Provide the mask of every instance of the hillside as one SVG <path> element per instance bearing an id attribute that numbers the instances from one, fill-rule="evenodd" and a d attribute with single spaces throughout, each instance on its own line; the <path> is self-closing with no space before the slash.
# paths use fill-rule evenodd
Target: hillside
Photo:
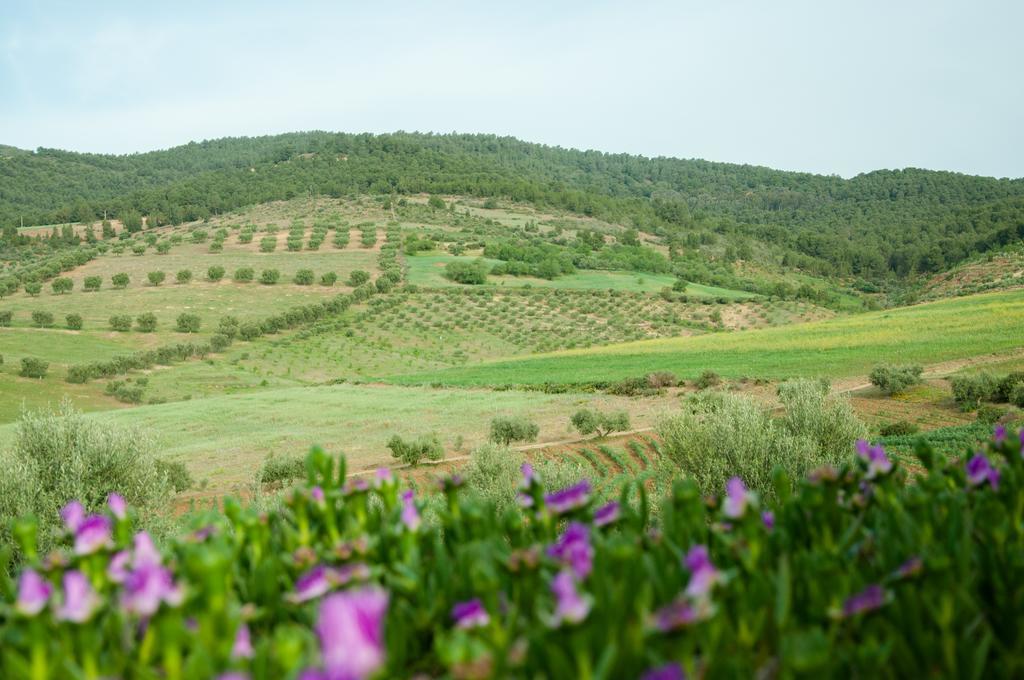
<path id="1" fill-rule="evenodd" d="M 1017 241 L 1024 235 L 1024 180 L 1004 180 L 914 169 L 874 172 L 847 179 L 696 160 L 653 158 L 549 147 L 491 135 L 430 135 L 411 133 L 380 135 L 309 132 L 254 138 L 225 138 L 142 154 L 109 156 L 46 149 L 0 156 L 0 225 L 60 223 L 142 213 L 153 223 L 177 223 L 223 213 L 242 206 L 305 195 L 353 196 L 361 193 L 403 195 L 423 192 L 504 198 L 611 220 L 661 235 L 679 252 L 697 247 L 710 233 L 723 241 L 717 255 L 727 260 L 759 258 L 828 276 L 843 275 L 874 279 L 941 271 L 976 254 Z"/>

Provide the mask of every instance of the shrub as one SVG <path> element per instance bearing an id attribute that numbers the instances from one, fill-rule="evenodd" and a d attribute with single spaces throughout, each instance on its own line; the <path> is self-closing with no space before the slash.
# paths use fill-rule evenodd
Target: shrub
<path id="1" fill-rule="evenodd" d="M 159 476 L 165 478 L 172 491 L 177 493 L 188 490 L 194 486 L 194 481 L 185 464 L 179 461 L 170 461 L 158 458 L 154 460 L 155 468 Z"/>
<path id="2" fill-rule="evenodd" d="M 52 327 L 54 323 L 54 316 L 51 312 L 39 310 L 34 310 L 31 315 L 33 325 L 40 328 Z"/>
<path id="3" fill-rule="evenodd" d="M 213 334 L 210 339 L 210 345 L 211 351 L 219 353 L 229 347 L 231 343 L 231 339 L 227 336 L 220 333 Z"/>
<path id="4" fill-rule="evenodd" d="M 905 365 L 899 366 L 881 365 L 873 368 L 869 377 L 871 383 L 888 395 L 900 394 L 910 387 L 922 382 L 921 376 L 924 369 L 919 365 Z"/>
<path id="5" fill-rule="evenodd" d="M 161 271 L 152 271 L 147 274 L 147 278 L 150 284 L 154 286 L 159 286 L 165 279 L 165 272 Z"/>
<path id="6" fill-rule="evenodd" d="M 136 319 L 136 327 L 138 331 L 147 333 L 155 331 L 158 323 L 156 315 L 151 312 L 140 314 Z"/>
<path id="7" fill-rule="evenodd" d="M 179 270 L 176 274 L 176 279 L 177 283 L 182 284 L 186 284 L 190 282 L 193 278 L 193 274 L 191 270 L 187 269 L 182 269 L 184 270 Z"/>
<path id="8" fill-rule="evenodd" d="M 59 511 L 69 500 L 80 500 L 88 512 L 104 509 L 109 494 L 116 491 L 139 510 L 137 520 L 143 528 L 152 530 L 162 526 L 162 514 L 169 491 L 166 479 L 153 463 L 151 440 L 136 430 L 124 429 L 83 417 L 65 400 L 56 411 L 23 412 L 17 423 L 9 456 L 4 460 L 5 474 L 0 476 L 0 543 L 11 546 L 15 545 L 7 531 L 12 518 L 30 513 L 39 521 L 39 550 L 45 555 L 63 532 Z"/>
<path id="9" fill-rule="evenodd" d="M 195 243 L 201 243 L 205 241 L 208 235 L 208 233 L 204 230 L 198 229 L 193 231 L 191 235 L 191 240 Z"/>
<path id="10" fill-rule="evenodd" d="M 197 314 L 187 313 L 178 314 L 176 321 L 176 331 L 184 333 L 196 333 L 200 331 L 201 319 Z"/>
<path id="11" fill-rule="evenodd" d="M 11 325 L 13 317 L 13 312 L 10 310 L 4 310 L 0 312 L 0 327 L 8 327 Z"/>
<path id="12" fill-rule="evenodd" d="M 294 274 L 293 282 L 298 285 L 309 285 L 313 284 L 315 279 L 314 272 L 309 269 L 300 269 Z"/>
<path id="13" fill-rule="evenodd" d="M 481 259 L 470 262 L 455 260 L 450 262 L 446 265 L 443 273 L 444 277 L 450 280 L 461 284 L 472 285 L 478 285 L 486 283 L 487 275 L 489 270 L 487 264 Z"/>
<path id="14" fill-rule="evenodd" d="M 102 283 L 102 277 L 93 275 L 94 276 L 86 276 L 83 281 L 83 290 L 87 292 L 94 292 L 100 290 Z"/>
<path id="15" fill-rule="evenodd" d="M 346 284 L 351 287 L 358 287 L 370 280 L 370 274 L 363 270 L 354 270 L 350 274 Z"/>
<path id="16" fill-rule="evenodd" d="M 918 425 L 905 420 L 899 420 L 883 425 L 879 430 L 879 434 L 884 437 L 893 436 L 906 436 L 918 433 L 920 429 Z"/>
<path id="17" fill-rule="evenodd" d="M 83 326 L 83 318 L 80 314 L 72 313 L 65 316 L 66 323 L 66 327 L 71 330 L 81 330 Z"/>
<path id="18" fill-rule="evenodd" d="M 238 318 L 231 316 L 226 316 L 220 318 L 218 325 L 218 333 L 223 335 L 230 339 L 232 339 L 237 336 L 240 324 Z"/>
<path id="19" fill-rule="evenodd" d="M 1011 372 L 999 380 L 995 392 L 994 401 L 1003 402 L 1012 402 L 1011 396 L 1015 387 L 1024 383 L 1024 372 Z"/>
<path id="20" fill-rule="evenodd" d="M 328 286 L 332 286 L 336 283 L 338 279 L 338 275 L 334 272 L 327 272 L 321 275 L 320 280 L 321 285 Z"/>
<path id="21" fill-rule="evenodd" d="M 260 283 L 267 285 L 274 285 L 280 280 L 280 272 L 276 269 L 268 269 L 261 272 Z"/>
<path id="22" fill-rule="evenodd" d="M 211 242 L 208 248 L 208 252 L 213 253 L 221 253 L 223 250 L 223 241 L 219 240 L 216 240 Z"/>
<path id="23" fill-rule="evenodd" d="M 157 243 L 155 247 L 158 254 L 164 255 L 170 252 L 172 244 L 169 240 L 165 240 Z"/>
<path id="24" fill-rule="evenodd" d="M 225 268 L 219 265 L 215 265 L 208 268 L 207 273 L 207 278 L 212 282 L 219 282 L 223 277 L 225 273 Z"/>
<path id="25" fill-rule="evenodd" d="M 259 324 L 252 322 L 247 322 L 240 325 L 238 334 L 241 339 L 245 341 L 250 341 L 259 338 L 263 333 L 261 326 Z"/>
<path id="26" fill-rule="evenodd" d="M 990 400 L 996 395 L 997 383 L 994 377 L 987 373 L 979 373 L 974 375 L 963 375 L 953 376 L 950 380 L 955 402 L 960 406 L 961 410 L 967 411 L 975 409 L 979 406 L 981 402 Z"/>
<path id="27" fill-rule="evenodd" d="M 131 330 L 132 322 L 132 316 L 125 314 L 120 315 L 114 315 L 109 318 L 109 323 L 112 330 L 120 332 L 127 332 Z"/>
<path id="28" fill-rule="evenodd" d="M 41 283 L 33 281 L 29 281 L 24 284 L 24 289 L 27 294 L 34 297 L 39 295 L 42 289 Z"/>
<path id="29" fill-rule="evenodd" d="M 651 388 L 658 389 L 675 386 L 679 383 L 677 376 L 673 373 L 669 371 L 658 371 L 647 374 L 646 381 Z"/>
<path id="30" fill-rule="evenodd" d="M 711 370 L 704 370 L 701 374 L 695 381 L 695 386 L 700 390 L 704 390 L 721 384 L 721 377 L 715 372 Z"/>
<path id="31" fill-rule="evenodd" d="M 1020 408 L 1024 408 L 1024 382 L 1014 384 L 1014 386 L 1009 394 L 1008 401 L 1013 405 Z"/>
<path id="32" fill-rule="evenodd" d="M 33 357 L 23 357 L 21 360 L 20 376 L 28 378 L 35 378 L 42 379 L 47 373 L 49 364 L 47 361 Z"/>
<path id="33" fill-rule="evenodd" d="M 73 280 L 66 277 L 57 277 L 51 283 L 51 288 L 55 294 L 65 294 L 70 292 L 73 288 Z"/>
<path id="34" fill-rule="evenodd" d="M 600 437 L 604 437 L 613 432 L 623 432 L 630 428 L 629 415 L 625 411 L 605 412 L 589 409 L 580 409 L 570 419 L 571 424 L 580 434 L 585 435 L 596 433 Z"/>
<path id="35" fill-rule="evenodd" d="M 1007 408 L 988 404 L 983 404 L 978 409 L 976 415 L 976 421 L 990 425 L 999 421 L 1008 414 Z"/>
<path id="36" fill-rule="evenodd" d="M 276 249 L 277 241 L 276 237 L 272 236 L 266 236 L 261 239 L 259 248 L 261 252 L 267 253 L 272 252 Z"/>
<path id="37" fill-rule="evenodd" d="M 429 460 L 439 460 L 443 458 L 444 451 L 436 432 L 429 435 L 423 435 L 414 439 L 407 440 L 395 434 L 388 442 L 387 447 L 391 452 L 393 457 L 411 466 L 416 466 L 425 458 Z"/>
<path id="38" fill-rule="evenodd" d="M 506 446 L 512 442 L 534 442 L 539 432 L 539 426 L 525 417 L 509 417 L 502 416 L 491 419 L 489 440 Z"/>
<path id="39" fill-rule="evenodd" d="M 235 270 L 233 277 L 234 281 L 242 283 L 254 281 L 254 270 L 250 267 L 243 267 Z"/>
<path id="40" fill-rule="evenodd" d="M 113 287 L 117 289 L 122 289 L 126 287 L 129 283 L 129 275 L 123 272 L 112 275 L 111 280 Z"/>
<path id="41" fill-rule="evenodd" d="M 259 472 L 258 479 L 259 483 L 265 485 L 275 484 L 282 485 L 297 479 L 304 479 L 306 474 L 305 456 L 269 456 L 264 461 Z"/>

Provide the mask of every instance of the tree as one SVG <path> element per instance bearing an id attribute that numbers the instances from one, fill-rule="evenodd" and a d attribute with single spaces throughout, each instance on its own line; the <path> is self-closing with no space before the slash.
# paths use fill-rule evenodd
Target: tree
<path id="1" fill-rule="evenodd" d="M 178 332 L 189 333 L 196 333 L 200 331 L 201 320 L 198 315 L 190 313 L 181 313 L 176 320 L 176 329 Z"/>
<path id="2" fill-rule="evenodd" d="M 431 195 L 428 200 L 428 206 L 432 209 L 438 210 L 442 210 L 446 208 L 446 205 L 444 201 L 441 197 L 435 195 Z"/>
<path id="3" fill-rule="evenodd" d="M 150 284 L 154 286 L 159 286 L 165 279 L 165 272 L 161 271 L 152 271 L 147 274 L 147 277 Z"/>
<path id="4" fill-rule="evenodd" d="M 66 325 L 69 330 L 81 330 L 83 326 L 83 318 L 80 314 L 72 313 L 65 316 Z"/>
<path id="5" fill-rule="evenodd" d="M 52 327 L 54 323 L 54 316 L 51 312 L 40 310 L 32 311 L 31 317 L 34 325 L 40 328 Z"/>
<path id="6" fill-rule="evenodd" d="M 158 321 L 156 315 L 151 312 L 147 312 L 140 315 L 136 318 L 136 327 L 138 331 L 146 333 L 153 332 L 156 330 Z"/>
<path id="7" fill-rule="evenodd" d="M 276 269 L 269 269 L 261 271 L 260 281 L 262 284 L 269 285 L 273 285 L 277 283 L 280 277 L 280 272 Z"/>
<path id="8" fill-rule="evenodd" d="M 41 291 L 42 287 L 40 283 L 35 281 L 29 281 L 24 284 L 25 292 L 29 295 L 34 297 L 39 295 Z"/>
<path id="9" fill-rule="evenodd" d="M 921 376 L 924 369 L 919 365 L 905 365 L 901 366 L 881 365 L 873 368 L 869 376 L 870 382 L 888 395 L 900 394 L 910 387 L 922 382 Z"/>
<path id="10" fill-rule="evenodd" d="M 33 357 L 23 357 L 21 360 L 21 368 L 19 374 L 22 377 L 42 379 L 47 373 L 49 364 L 47 361 Z"/>
<path id="11" fill-rule="evenodd" d="M 178 284 L 185 284 L 189 283 L 193 279 L 193 275 L 192 271 L 188 269 L 179 270 L 176 274 L 176 280 Z"/>
<path id="12" fill-rule="evenodd" d="M 83 290 L 87 292 L 96 292 L 101 288 L 102 282 L 102 276 L 93 275 L 91 276 L 86 276 L 83 281 Z"/>
<path id="13" fill-rule="evenodd" d="M 320 281 L 321 285 L 328 286 L 333 286 L 336 282 L 339 276 L 334 272 L 326 272 L 320 277 Z"/>
<path id="14" fill-rule="evenodd" d="M 398 435 L 393 435 L 386 445 L 391 452 L 393 457 L 411 466 L 416 466 L 424 458 L 431 460 L 440 460 L 445 454 L 439 438 L 435 432 L 429 435 L 424 435 L 414 439 L 406 440 Z"/>
<path id="15" fill-rule="evenodd" d="M 455 260 L 448 263 L 445 267 L 444 274 L 445 278 L 458 283 L 470 285 L 479 285 L 486 282 L 488 273 L 488 266 L 481 258 L 471 262 L 467 262 L 462 260 Z"/>
<path id="16" fill-rule="evenodd" d="M 13 317 L 13 312 L 10 310 L 4 310 L 0 312 L 0 327 L 10 327 Z"/>
<path id="17" fill-rule="evenodd" d="M 363 270 L 353 270 L 350 274 L 346 283 L 351 287 L 358 287 L 370 280 L 370 274 Z"/>
<path id="18" fill-rule="evenodd" d="M 491 420 L 490 431 L 490 441 L 505 445 L 515 441 L 534 441 L 539 433 L 539 428 L 537 424 L 524 417 L 497 417 Z"/>
<path id="19" fill-rule="evenodd" d="M 201 243 L 205 241 L 208 235 L 206 231 L 201 229 L 197 229 L 191 233 L 191 240 L 195 243 Z"/>
<path id="20" fill-rule="evenodd" d="M 238 334 L 240 326 L 239 320 L 235 317 L 231 316 L 226 316 L 219 319 L 218 329 L 218 333 L 230 339 L 234 339 Z"/>
<path id="21" fill-rule="evenodd" d="M 311 285 L 315 279 L 314 272 L 309 269 L 300 269 L 294 274 L 293 282 L 297 285 Z"/>
<path id="22" fill-rule="evenodd" d="M 58 277 L 52 281 L 51 286 L 54 293 L 60 295 L 68 293 L 73 289 L 73 280 L 67 277 Z"/>
<path id="23" fill-rule="evenodd" d="M 117 289 L 122 289 L 128 286 L 129 282 L 129 275 L 123 272 L 112 275 L 111 280 L 113 286 Z"/>
<path id="24" fill-rule="evenodd" d="M 630 425 L 628 414 L 623 411 L 611 412 L 607 413 L 589 409 L 580 409 L 571 418 L 571 423 L 582 435 L 588 435 L 596 432 L 599 437 L 604 437 L 613 432 L 617 431 L 621 432 L 629 429 Z"/>
<path id="25" fill-rule="evenodd" d="M 225 273 L 225 268 L 219 265 L 215 265 L 208 268 L 207 274 L 207 278 L 212 282 L 219 282 L 223 277 Z"/>
<path id="26" fill-rule="evenodd" d="M 119 314 L 115 315 L 112 315 L 109 320 L 109 324 L 112 330 L 120 332 L 130 332 L 132 325 L 132 317 L 127 314 Z"/>

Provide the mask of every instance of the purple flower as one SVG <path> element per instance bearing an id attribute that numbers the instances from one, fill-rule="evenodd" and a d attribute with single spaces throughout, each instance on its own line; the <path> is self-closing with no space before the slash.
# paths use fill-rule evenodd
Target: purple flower
<path id="1" fill-rule="evenodd" d="M 76 570 L 65 572 L 63 579 L 63 589 L 62 600 L 56 611 L 57 619 L 77 623 L 84 623 L 90 618 L 100 604 L 100 600 L 85 575 Z"/>
<path id="2" fill-rule="evenodd" d="M 966 465 L 966 470 L 968 481 L 971 486 L 978 486 L 988 482 L 993 489 L 997 489 L 1000 477 L 999 471 L 991 465 L 987 457 L 980 452 L 970 459 Z"/>
<path id="3" fill-rule="evenodd" d="M 103 515 L 90 515 L 79 523 L 75 532 L 74 551 L 80 555 L 91 554 L 111 544 L 111 521 Z"/>
<path id="4" fill-rule="evenodd" d="M 548 548 L 547 554 L 566 566 L 570 567 L 575 576 L 580 579 L 586 578 L 591 573 L 594 551 L 589 541 L 589 530 L 587 526 L 578 522 L 570 522 L 565 530 L 556 543 Z"/>
<path id="5" fill-rule="evenodd" d="M 690 549 L 684 560 L 684 565 L 690 572 L 691 576 L 685 592 L 691 597 L 698 598 L 707 596 L 715 584 L 721 579 L 721 575 L 711 562 L 705 545 L 696 545 Z"/>
<path id="6" fill-rule="evenodd" d="M 364 563 L 351 563 L 338 568 L 334 568 L 322 565 L 318 565 L 301 576 L 295 583 L 295 591 L 287 597 L 293 603 L 301 603 L 321 596 L 338 586 L 346 584 L 353 580 L 361 580 L 369 577 L 369 569 Z"/>
<path id="7" fill-rule="evenodd" d="M 368 491 L 370 487 L 368 482 L 364 479 L 359 477 L 352 479 L 346 484 L 345 489 L 346 494 L 356 494 Z"/>
<path id="8" fill-rule="evenodd" d="M 243 621 L 237 630 L 231 653 L 232 659 L 252 658 L 254 651 L 251 642 L 250 632 L 248 627 Z"/>
<path id="9" fill-rule="evenodd" d="M 415 532 L 419 527 L 421 523 L 421 518 L 414 500 L 414 492 L 411 490 L 407 490 L 401 493 L 402 506 L 401 515 L 401 520 L 408 530 Z"/>
<path id="10" fill-rule="evenodd" d="M 325 495 L 323 489 L 319 486 L 313 486 L 309 491 L 311 499 L 316 503 L 320 505 L 324 504 L 325 500 Z"/>
<path id="11" fill-rule="evenodd" d="M 535 471 L 530 463 L 524 462 L 521 467 L 521 471 L 523 478 L 521 485 L 522 488 L 527 488 L 533 484 L 536 479 Z"/>
<path id="12" fill-rule="evenodd" d="M 553 578 L 550 587 L 556 599 L 556 605 L 552 621 L 552 626 L 558 626 L 565 622 L 575 624 L 585 619 L 589 612 L 591 607 L 589 599 L 579 593 L 576 588 L 575 580 L 571 572 L 567 570 L 563 570 Z"/>
<path id="13" fill-rule="evenodd" d="M 621 508 L 618 501 L 612 501 L 602 506 L 595 511 L 593 521 L 594 525 L 600 527 L 615 522 L 620 516 L 621 512 Z"/>
<path id="14" fill-rule="evenodd" d="M 999 424 L 994 427 L 993 438 L 994 442 L 998 444 L 1002 444 L 1006 439 L 1007 432 L 1005 425 Z"/>
<path id="15" fill-rule="evenodd" d="M 734 476 L 728 480 L 726 487 L 726 498 L 723 505 L 723 511 L 726 516 L 734 519 L 742 517 L 746 510 L 748 504 L 753 498 L 752 494 L 748 491 L 742 480 L 738 476 Z"/>
<path id="16" fill-rule="evenodd" d="M 380 669 L 385 661 L 385 651 L 383 641 L 383 627 L 388 604 L 388 593 L 377 587 L 367 587 L 357 590 L 351 590 L 329 595 L 322 603 L 316 628 L 320 640 L 321 652 L 327 676 L 331 680 L 361 680 L 370 676 Z"/>
<path id="17" fill-rule="evenodd" d="M 574 485 L 552 493 L 545 496 L 545 502 L 550 509 L 556 514 L 561 514 L 586 505 L 589 500 L 589 495 L 591 490 L 591 486 L 589 480 L 584 480 Z"/>
<path id="18" fill-rule="evenodd" d="M 138 567 L 149 565 L 161 565 L 162 559 L 153 542 L 149 534 L 143 530 L 135 534 L 133 542 L 134 546 L 132 565 Z"/>
<path id="19" fill-rule="evenodd" d="M 685 599 L 679 598 L 671 603 L 655 611 L 653 615 L 653 627 L 662 632 L 667 632 L 691 625 L 701 619 L 693 605 Z"/>
<path id="20" fill-rule="evenodd" d="M 881 445 L 872 446 L 865 440 L 861 439 L 856 442 L 856 450 L 859 457 L 868 464 L 867 478 L 872 479 L 879 475 L 888 473 L 892 468 L 892 464 Z"/>
<path id="21" fill-rule="evenodd" d="M 120 494 L 112 493 L 108 497 L 108 506 L 112 514 L 119 520 L 124 520 L 127 516 L 127 505 L 125 499 Z"/>
<path id="22" fill-rule="evenodd" d="M 477 597 L 470 600 L 458 603 L 452 609 L 451 614 L 457 628 L 469 629 L 488 625 L 490 620 L 489 615 L 482 603 Z"/>
<path id="23" fill-rule="evenodd" d="M 216 676 L 216 680 L 249 680 L 250 676 L 244 672 L 236 671 L 229 671 Z"/>
<path id="24" fill-rule="evenodd" d="M 174 581 L 170 570 L 158 564 L 147 562 L 139 564 L 136 555 L 136 566 L 124 580 L 121 604 L 126 611 L 144 618 L 152 616 L 163 602 L 173 607 L 179 605 L 184 597 L 180 588 Z"/>
<path id="25" fill-rule="evenodd" d="M 762 522 L 765 528 L 770 531 L 774 529 L 775 525 L 775 517 L 773 511 L 766 510 L 761 513 Z"/>
<path id="26" fill-rule="evenodd" d="M 122 584 L 129 574 L 128 566 L 131 560 L 131 554 L 126 550 L 122 550 L 113 555 L 108 564 L 107 571 L 108 578 L 114 583 Z"/>
<path id="27" fill-rule="evenodd" d="M 646 671 L 641 678 L 641 680 L 685 680 L 686 676 L 681 666 L 677 663 L 672 662 Z"/>
<path id="28" fill-rule="evenodd" d="M 60 512 L 61 518 L 69 532 L 75 533 L 85 517 L 85 513 L 84 508 L 78 500 L 73 500 L 64 506 Z"/>
<path id="29" fill-rule="evenodd" d="M 885 604 L 885 591 L 880 585 L 874 584 L 869 586 L 859 593 L 847 599 L 843 606 L 842 615 L 844 618 L 853 616 L 857 614 L 877 609 Z"/>
<path id="30" fill-rule="evenodd" d="M 923 569 L 923 561 L 918 555 L 909 559 L 899 566 L 896 571 L 896 576 L 900 578 L 906 578 L 920 573 Z"/>
<path id="31" fill-rule="evenodd" d="M 44 608 L 53 590 L 51 584 L 41 577 L 33 569 L 25 569 L 19 578 L 18 593 L 15 608 L 19 613 L 29 616 L 35 616 Z"/>

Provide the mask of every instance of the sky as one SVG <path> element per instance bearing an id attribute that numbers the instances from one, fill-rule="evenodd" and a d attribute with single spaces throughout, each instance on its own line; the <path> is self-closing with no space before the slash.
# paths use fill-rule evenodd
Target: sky
<path id="1" fill-rule="evenodd" d="M 146 151 L 204 139 L 316 129 L 351 132 L 428 131 L 494 133 L 561 147 L 744 163 L 846 176 L 883 168 L 920 167 L 1002 177 L 1024 177 L 1024 0 L 781 0 L 469 2 L 262 2 L 255 0 L 136 2 L 3 0 L 0 4 L 0 144 L 110 153 Z"/>

